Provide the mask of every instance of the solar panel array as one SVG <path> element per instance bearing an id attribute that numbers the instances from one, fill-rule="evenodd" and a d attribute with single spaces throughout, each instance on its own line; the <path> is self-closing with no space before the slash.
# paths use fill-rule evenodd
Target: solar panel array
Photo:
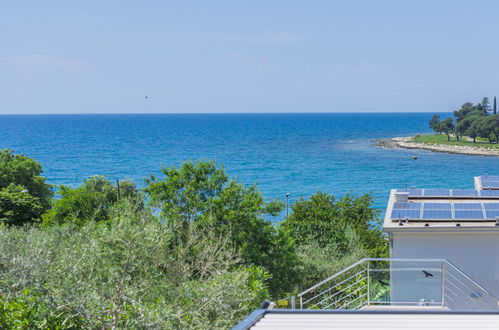
<path id="1" fill-rule="evenodd" d="M 471 199 L 478 198 L 499 199 L 499 190 L 486 190 L 464 189 L 398 189 L 397 192 L 408 192 L 408 198 L 456 198 Z"/>
<path id="2" fill-rule="evenodd" d="M 452 221 L 456 220 L 463 221 L 496 221 L 499 217 L 499 203 L 435 203 L 427 202 L 423 203 L 409 202 L 405 203 L 395 202 L 392 209 L 391 218 L 393 220 L 426 221 Z"/>
<path id="3" fill-rule="evenodd" d="M 480 184 L 483 190 L 484 189 L 499 189 L 499 176 L 481 176 L 479 177 L 480 181 Z"/>

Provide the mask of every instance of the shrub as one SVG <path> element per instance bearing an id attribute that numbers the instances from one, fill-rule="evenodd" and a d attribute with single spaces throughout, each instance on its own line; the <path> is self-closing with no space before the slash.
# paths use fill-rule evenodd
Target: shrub
<path id="1" fill-rule="evenodd" d="M 380 230 L 379 211 L 372 207 L 372 197 L 368 194 L 357 198 L 349 195 L 337 200 L 331 195 L 319 191 L 308 200 L 302 199 L 292 205 L 292 214 L 281 223 L 281 228 L 291 235 L 300 247 L 311 243 L 316 244 L 321 248 L 333 244 L 338 251 L 345 253 L 350 251 L 351 247 L 349 233 L 353 231 L 355 236 L 358 237 L 357 245 L 373 257 L 385 255 L 387 251 L 387 243 Z"/>
<path id="2" fill-rule="evenodd" d="M 137 212 L 134 206 L 130 205 L 108 222 L 95 223 L 91 222 L 78 226 L 73 224 L 55 225 L 46 228 L 24 227 L 0 227 L 0 291 L 5 308 L 19 310 L 21 320 L 30 315 L 29 322 L 41 322 L 47 319 L 61 329 L 80 321 L 86 328 L 197 328 L 230 327 L 254 309 L 268 293 L 264 283 L 269 275 L 258 268 L 248 268 L 237 266 L 238 258 L 228 240 L 207 227 L 200 229 L 190 226 L 181 234 L 179 229 L 160 222 L 147 212 Z M 180 234 L 185 238 L 178 243 Z M 5 325 L 12 321 L 3 319 Z"/>
<path id="3" fill-rule="evenodd" d="M 54 204 L 50 210 L 43 215 L 43 226 L 54 224 L 73 223 L 80 225 L 90 221 L 98 221 L 109 220 L 114 206 L 121 200 L 132 200 L 137 207 L 143 208 L 142 195 L 136 188 L 132 181 L 124 181 L 120 182 L 119 187 L 112 184 L 109 180 L 102 176 L 94 176 L 85 180 L 82 185 L 76 188 L 72 188 L 67 186 L 60 186 L 59 192 L 60 197 Z"/>

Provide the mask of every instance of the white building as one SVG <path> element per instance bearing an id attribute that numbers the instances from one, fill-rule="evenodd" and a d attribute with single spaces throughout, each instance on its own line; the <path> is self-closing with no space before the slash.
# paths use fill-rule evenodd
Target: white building
<path id="1" fill-rule="evenodd" d="M 266 306 L 256 311 L 238 325 L 236 329 L 294 328 L 383 329 L 389 324 L 390 328 L 439 329 L 499 329 L 499 244 L 499 176 L 475 177 L 475 189 L 395 189 L 391 191 L 383 226 L 390 239 L 390 258 L 366 258 L 329 277 L 288 300 L 278 301 L 276 308 L 292 308 L 287 310 L 271 310 Z"/>
<path id="2" fill-rule="evenodd" d="M 429 259 L 445 259 L 494 296 L 499 296 L 499 189 L 499 177 L 475 177 L 475 189 L 412 189 L 392 190 L 390 196 L 384 222 L 383 229 L 390 235 L 390 258 Z M 445 286 L 445 271 L 423 262 L 418 265 L 420 268 L 429 267 L 432 278 L 422 271 L 412 273 L 412 278 L 403 278 L 409 276 L 407 272 L 397 271 L 397 265 L 392 266 L 391 297 L 393 301 L 413 300 L 435 300 L 443 294 L 437 291 Z M 453 294 L 444 295 L 443 298 L 455 299 L 455 303 L 460 303 L 459 309 L 465 308 L 467 298 L 462 295 L 473 295 L 475 300 L 480 300 L 480 293 L 461 288 L 453 288 Z M 449 307 L 453 306 L 449 300 Z"/>

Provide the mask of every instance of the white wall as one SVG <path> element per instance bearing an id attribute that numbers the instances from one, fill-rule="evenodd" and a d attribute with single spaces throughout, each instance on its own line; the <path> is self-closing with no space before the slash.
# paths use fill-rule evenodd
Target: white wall
<path id="1" fill-rule="evenodd" d="M 442 233 L 432 232 L 412 233 L 404 232 L 402 233 L 393 233 L 393 240 L 391 254 L 391 258 L 440 258 L 449 260 L 460 269 L 479 284 L 497 297 L 499 297 L 499 232 L 480 232 L 472 233 L 468 232 L 456 233 Z M 392 299 L 408 299 L 397 290 L 397 286 L 409 283 L 400 274 L 397 278 L 392 276 Z M 431 278 L 425 278 L 422 272 L 418 271 L 419 276 L 417 280 L 422 284 L 431 282 Z M 438 270 L 433 279 L 433 285 L 441 279 Z M 414 291 L 412 295 L 422 294 Z"/>
<path id="2" fill-rule="evenodd" d="M 393 233 L 393 237 L 391 253 L 392 258 L 435 258 L 448 259 L 471 278 L 494 295 L 499 298 L 499 233 L 488 232 L 438 233 L 434 232 L 412 233 Z M 438 266 L 430 263 L 412 264 L 416 269 L 410 272 L 405 271 L 392 271 L 391 289 L 392 293 L 391 301 L 417 301 L 422 297 L 439 301 L 441 297 L 441 273 Z M 487 297 L 471 300 L 470 295 L 479 291 L 465 285 L 470 283 L 463 277 L 459 277 L 459 273 L 453 272 L 457 277 L 453 279 L 453 283 L 463 283 L 459 288 L 446 284 L 446 290 L 447 302 L 454 300 L 456 309 L 463 309 L 470 310 L 476 307 L 483 309 L 485 305 L 490 307 L 491 303 Z M 422 268 L 434 274 L 433 278 L 425 277 Z M 400 268 L 407 267 L 411 264 L 399 264 Z M 391 267 L 396 269 L 397 265 Z"/>

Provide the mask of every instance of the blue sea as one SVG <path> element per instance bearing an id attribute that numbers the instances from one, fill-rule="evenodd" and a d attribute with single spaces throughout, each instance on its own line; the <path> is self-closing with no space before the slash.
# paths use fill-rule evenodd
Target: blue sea
<path id="1" fill-rule="evenodd" d="M 80 115 L 0 115 L 1 148 L 7 148 L 34 158 L 42 163 L 45 175 L 50 183 L 77 186 L 86 178 L 95 174 L 105 175 L 110 179 L 133 179 L 142 187 L 146 176 L 159 175 L 161 166 L 178 165 L 187 160 L 216 160 L 225 167 L 229 174 L 245 184 L 257 184 L 266 199 L 280 198 L 285 202 L 285 194 L 290 192 L 290 203 L 299 198 L 306 198 L 320 190 L 340 197 L 348 193 L 356 195 L 371 193 L 375 199 L 375 206 L 381 210 L 385 209 L 390 189 L 399 187 L 458 188 L 473 188 L 473 176 L 485 174 L 499 174 L 499 157 L 457 155 L 400 149 L 385 149 L 375 146 L 371 140 L 429 132 L 428 123 L 432 113 L 369 113 L 356 114 L 336 113 L 332 114 L 177 114 Z"/>

